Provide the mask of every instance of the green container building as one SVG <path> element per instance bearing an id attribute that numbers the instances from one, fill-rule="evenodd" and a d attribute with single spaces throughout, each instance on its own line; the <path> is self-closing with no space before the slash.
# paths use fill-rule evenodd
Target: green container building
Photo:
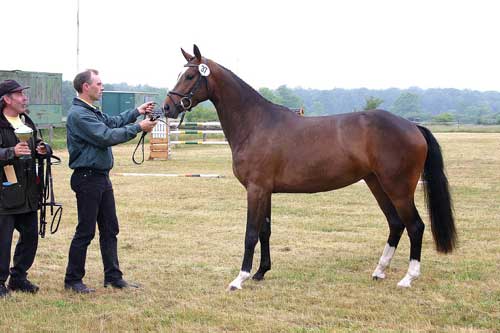
<path id="1" fill-rule="evenodd" d="M 62 73 L 57 73 L 35 72 L 16 70 L 0 70 L 0 81 L 11 79 L 15 80 L 22 85 L 31 86 L 25 92 L 29 99 L 29 115 L 38 127 L 51 126 L 61 126 L 63 123 L 62 98 Z"/>
<path id="2" fill-rule="evenodd" d="M 104 91 L 102 97 L 101 105 L 102 107 L 102 111 L 109 115 L 114 116 L 119 114 L 124 111 L 132 109 L 146 102 L 150 101 L 154 101 L 158 94 L 156 93 L 141 92 L 121 91 Z"/>

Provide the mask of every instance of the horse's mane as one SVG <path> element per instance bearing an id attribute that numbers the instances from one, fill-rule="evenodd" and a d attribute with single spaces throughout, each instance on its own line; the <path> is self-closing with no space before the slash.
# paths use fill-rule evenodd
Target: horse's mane
<path id="1" fill-rule="evenodd" d="M 273 110 L 278 109 L 289 111 L 291 111 L 290 109 L 282 105 L 276 104 L 267 99 L 263 96 L 257 91 L 229 69 L 217 63 L 218 67 L 219 66 L 227 72 L 243 89 L 249 92 L 249 94 L 254 95 L 257 102 L 265 102 L 265 103 L 270 105 L 270 107 L 265 109 Z"/>

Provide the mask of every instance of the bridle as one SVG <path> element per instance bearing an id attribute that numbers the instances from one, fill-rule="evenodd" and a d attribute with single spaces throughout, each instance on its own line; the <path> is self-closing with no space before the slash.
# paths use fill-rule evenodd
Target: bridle
<path id="1" fill-rule="evenodd" d="M 175 107 L 182 112 L 187 112 L 191 111 L 192 107 L 192 98 L 197 91 L 201 85 L 202 79 L 205 79 L 205 82 L 208 86 L 208 83 L 205 76 L 204 76 L 199 73 L 197 80 L 191 89 L 187 94 L 183 94 L 172 90 L 167 93 L 167 94 L 171 99 Z M 181 97 L 177 104 L 172 97 L 172 94 L 176 96 Z M 200 65 L 192 64 L 187 64 L 183 67 L 197 67 Z M 168 111 L 163 108 L 164 112 Z"/>
<path id="2" fill-rule="evenodd" d="M 201 85 L 202 80 L 204 77 L 207 88 L 208 86 L 208 82 L 205 76 L 200 73 L 197 80 L 191 89 L 187 94 L 183 94 L 172 90 L 167 93 L 167 96 L 169 96 L 173 103 L 176 109 L 180 110 L 181 118 L 177 127 L 180 127 L 184 119 L 185 113 L 191 111 L 193 105 L 192 98 L 197 91 Z M 139 165 L 144 162 L 144 143 L 147 132 L 143 132 L 141 137 L 132 155 L 132 159 L 135 164 Z M 152 121 L 157 120 L 163 122 L 167 124 L 165 121 L 161 120 L 161 116 L 167 116 L 168 109 L 166 109 L 164 104 L 164 106 L 160 107 L 160 110 L 154 112 L 150 117 Z M 135 155 L 139 147 L 141 147 L 142 158 L 139 162 L 135 159 Z M 177 104 L 172 97 L 172 94 L 176 96 L 181 97 Z M 198 67 L 201 65 L 189 64 L 189 63 L 183 66 L 186 67 Z"/>

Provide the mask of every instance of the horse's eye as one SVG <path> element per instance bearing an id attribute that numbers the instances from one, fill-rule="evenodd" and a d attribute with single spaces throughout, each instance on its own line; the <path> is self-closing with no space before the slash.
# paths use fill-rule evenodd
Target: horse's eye
<path id="1" fill-rule="evenodd" d="M 186 78 L 187 80 L 191 80 L 195 77 L 192 75 L 187 75 Z"/>

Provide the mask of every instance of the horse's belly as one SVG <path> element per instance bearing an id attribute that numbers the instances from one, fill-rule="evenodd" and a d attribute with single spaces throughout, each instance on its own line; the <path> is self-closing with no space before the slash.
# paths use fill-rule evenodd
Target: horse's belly
<path id="1" fill-rule="evenodd" d="M 275 179 L 273 192 L 278 193 L 311 193 L 328 191 L 341 188 L 352 184 L 360 180 L 365 176 L 365 172 L 347 172 L 343 174 L 331 173 L 316 173 L 312 172 L 307 174 L 302 174 L 298 173 L 289 175 L 284 177 L 278 177 Z"/>

